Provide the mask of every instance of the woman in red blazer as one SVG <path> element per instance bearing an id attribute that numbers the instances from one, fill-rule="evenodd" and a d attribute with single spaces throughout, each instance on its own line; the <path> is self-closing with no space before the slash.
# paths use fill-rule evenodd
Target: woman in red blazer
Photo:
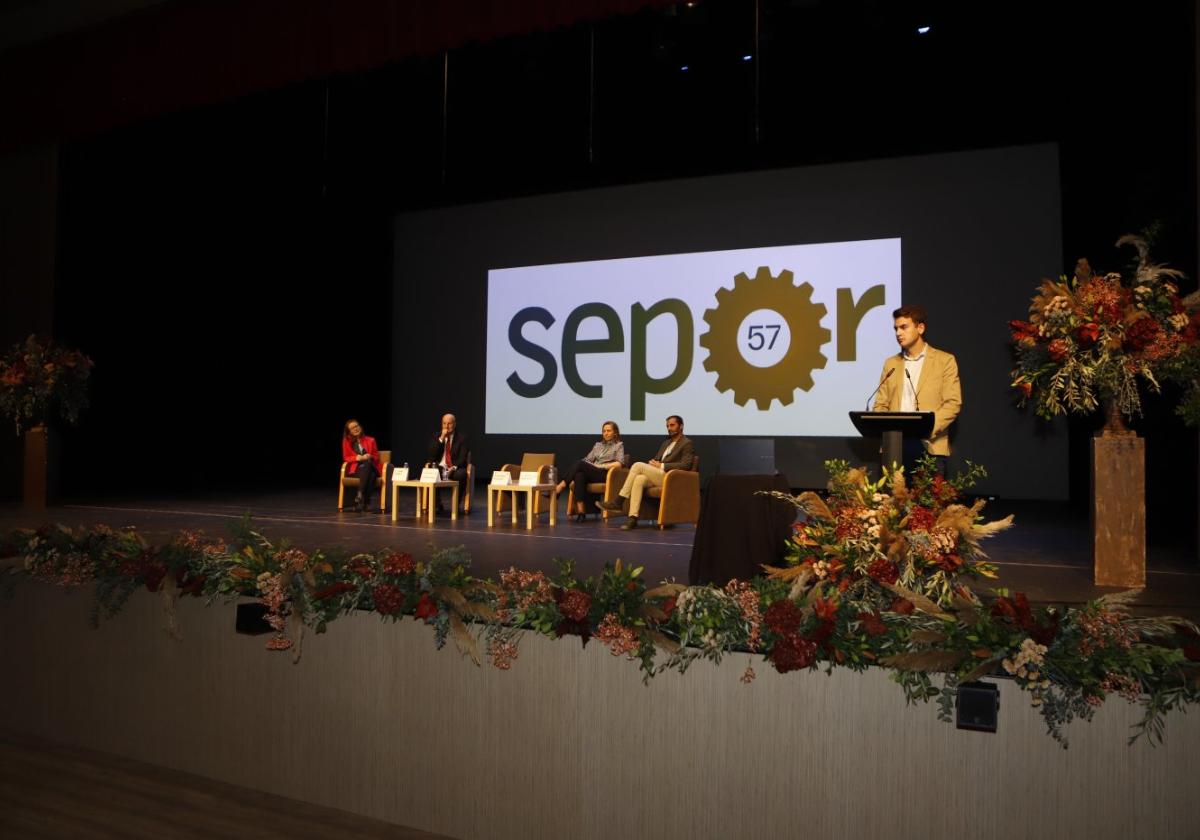
<path id="1" fill-rule="evenodd" d="M 382 475 L 382 465 L 375 439 L 365 435 L 361 426 L 356 419 L 350 419 L 345 424 L 343 438 L 343 459 L 346 464 L 345 475 L 359 478 L 359 485 L 352 511 L 361 513 L 365 507 L 365 493 L 374 489 L 376 479 Z"/>

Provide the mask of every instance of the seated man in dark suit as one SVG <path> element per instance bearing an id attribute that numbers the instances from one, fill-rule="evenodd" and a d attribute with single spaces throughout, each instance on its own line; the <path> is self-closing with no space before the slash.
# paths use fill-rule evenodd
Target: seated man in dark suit
<path id="1" fill-rule="evenodd" d="M 624 531 L 636 528 L 642 499 L 646 486 L 662 487 L 666 472 L 675 469 L 692 467 L 694 454 L 692 442 L 683 435 L 683 419 L 676 414 L 667 418 L 666 425 L 669 437 L 660 447 L 654 458 L 647 462 L 638 462 L 633 465 L 619 493 L 622 498 L 629 499 L 629 520 L 621 526 Z M 597 506 L 603 510 L 620 511 L 623 505 L 620 501 L 597 501 Z"/>
<path id="2" fill-rule="evenodd" d="M 459 491 L 460 501 L 464 508 L 464 513 L 469 513 L 469 507 L 466 503 L 467 495 L 471 489 L 468 485 L 468 466 L 470 459 L 470 447 L 467 435 L 457 431 L 456 416 L 448 413 L 442 417 L 440 433 L 429 444 L 427 461 L 438 466 L 444 479 L 457 481 L 460 486 Z M 439 494 L 438 509 L 442 509 L 442 502 Z"/>

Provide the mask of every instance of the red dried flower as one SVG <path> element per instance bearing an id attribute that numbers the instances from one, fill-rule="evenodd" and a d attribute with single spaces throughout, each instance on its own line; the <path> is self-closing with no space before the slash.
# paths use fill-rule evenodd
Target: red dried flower
<path id="1" fill-rule="evenodd" d="M 385 574 L 390 574 L 394 575 L 403 574 L 409 574 L 415 570 L 415 563 L 411 555 L 407 553 L 399 553 L 388 556 L 383 563 L 383 570 Z"/>
<path id="2" fill-rule="evenodd" d="M 789 634 L 778 639 L 768 654 L 768 658 L 780 673 L 812 667 L 816 657 L 817 645 L 813 642 L 799 637 L 793 634 Z"/>
<path id="3" fill-rule="evenodd" d="M 635 658 L 640 646 L 638 635 L 633 629 L 622 624 L 617 616 L 613 613 L 608 613 L 603 618 L 595 634 L 598 639 L 607 646 L 613 656 L 625 655 L 631 660 Z"/>
<path id="4" fill-rule="evenodd" d="M 374 571 L 372 568 L 364 564 L 359 564 L 351 567 L 351 570 L 360 577 L 367 578 L 373 577 Z"/>
<path id="5" fill-rule="evenodd" d="M 944 503 L 952 501 L 958 496 L 958 492 L 954 485 L 939 474 L 934 476 L 932 484 L 932 491 L 937 500 Z"/>
<path id="6" fill-rule="evenodd" d="M 1012 335 L 1012 340 L 1017 343 L 1026 344 L 1030 344 L 1036 341 L 1038 337 L 1038 330 L 1036 326 L 1028 321 L 1018 320 L 1011 320 L 1008 322 Z"/>
<path id="7" fill-rule="evenodd" d="M 1093 346 L 1098 339 L 1100 330 L 1099 325 L 1093 322 L 1089 322 L 1081 325 L 1075 331 L 1077 341 L 1082 349 L 1087 349 Z"/>
<path id="8" fill-rule="evenodd" d="M 382 615 L 394 615 L 402 610 L 405 599 L 405 594 L 398 586 L 388 583 L 382 583 L 375 586 L 372 590 L 372 597 L 376 611 Z"/>
<path id="9" fill-rule="evenodd" d="M 591 596 L 583 590 L 571 588 L 564 591 L 559 602 L 559 609 L 563 616 L 572 622 L 582 622 L 587 618 L 592 602 Z"/>
<path id="10" fill-rule="evenodd" d="M 423 593 L 417 603 L 414 612 L 414 618 L 422 619 L 429 623 L 430 619 L 436 616 L 438 612 L 438 608 L 436 604 L 428 593 Z"/>
<path id="11" fill-rule="evenodd" d="M 890 611 L 903 615 L 909 615 L 913 614 L 915 608 L 912 602 L 903 598 L 896 598 L 889 607 Z"/>
<path id="12" fill-rule="evenodd" d="M 1048 351 L 1051 359 L 1057 363 L 1062 363 L 1070 356 L 1070 343 L 1066 340 L 1062 338 L 1056 338 L 1051 341 L 1048 346 Z"/>
<path id="13" fill-rule="evenodd" d="M 932 510 L 926 507 L 915 505 L 909 510 L 907 526 L 910 531 L 929 531 L 935 525 L 935 518 Z"/>
<path id="14" fill-rule="evenodd" d="M 795 633 L 799 628 L 802 618 L 801 612 L 794 602 L 786 598 L 774 602 L 768 606 L 764 614 L 764 621 L 771 632 L 779 636 Z"/>
<path id="15" fill-rule="evenodd" d="M 818 597 L 813 600 L 814 611 L 817 617 L 822 621 L 831 622 L 835 620 L 839 603 L 834 599 L 826 599 Z"/>
<path id="16" fill-rule="evenodd" d="M 667 618 L 671 616 L 675 609 L 677 601 L 676 596 L 671 596 L 664 601 L 662 605 L 662 609 Z"/>
<path id="17" fill-rule="evenodd" d="M 1028 381 L 1024 381 L 1014 386 L 1018 388 L 1022 393 L 1023 397 L 1027 399 L 1032 395 L 1033 387 L 1032 383 Z"/>
<path id="18" fill-rule="evenodd" d="M 862 623 L 863 629 L 868 635 L 873 637 L 887 633 L 887 627 L 882 618 L 881 614 L 877 610 L 870 612 L 860 612 L 857 617 Z"/>
<path id="19" fill-rule="evenodd" d="M 870 577 L 875 580 L 882 583 L 894 584 L 898 580 L 899 574 L 897 567 L 893 562 L 885 558 L 876 558 L 870 565 L 867 570 Z"/>
<path id="20" fill-rule="evenodd" d="M 1161 330 L 1157 321 L 1149 317 L 1144 317 L 1133 322 L 1127 329 L 1123 343 L 1126 348 L 1134 352 L 1138 352 L 1144 350 L 1157 339 Z"/>

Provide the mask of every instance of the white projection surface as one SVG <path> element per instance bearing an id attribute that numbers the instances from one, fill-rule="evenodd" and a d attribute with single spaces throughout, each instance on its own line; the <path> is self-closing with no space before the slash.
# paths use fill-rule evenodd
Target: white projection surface
<path id="1" fill-rule="evenodd" d="M 890 313 L 901 304 L 901 241 L 893 238 L 639 257 L 488 270 L 486 428 L 488 434 L 598 434 L 602 421 L 617 420 L 624 434 L 661 434 L 667 414 L 683 415 L 688 434 L 764 436 L 855 436 L 846 412 L 864 408 L 887 356 L 897 352 Z"/>

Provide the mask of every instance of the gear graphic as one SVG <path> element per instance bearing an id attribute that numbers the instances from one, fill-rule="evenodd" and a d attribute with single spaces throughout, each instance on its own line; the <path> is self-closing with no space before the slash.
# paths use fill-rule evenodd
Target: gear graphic
<path id="1" fill-rule="evenodd" d="M 751 279 L 743 272 L 736 275 L 733 289 L 723 287 L 716 292 L 717 307 L 706 310 L 703 317 L 710 327 L 698 342 L 710 352 L 704 363 L 705 370 L 719 374 L 715 386 L 720 393 L 733 389 L 734 401 L 741 407 L 754 398 L 760 411 L 767 411 L 775 398 L 785 405 L 793 403 L 795 389 L 811 390 L 813 384 L 812 371 L 826 367 L 827 360 L 820 348 L 831 340 L 831 332 L 820 324 L 827 311 L 826 305 L 812 302 L 813 287 L 808 282 L 793 286 L 793 272 L 785 269 L 773 277 L 768 267 L 762 266 Z M 754 367 L 744 359 L 737 345 L 737 332 L 743 320 L 759 308 L 778 312 L 787 322 L 791 336 L 787 352 L 779 362 L 767 368 Z"/>

